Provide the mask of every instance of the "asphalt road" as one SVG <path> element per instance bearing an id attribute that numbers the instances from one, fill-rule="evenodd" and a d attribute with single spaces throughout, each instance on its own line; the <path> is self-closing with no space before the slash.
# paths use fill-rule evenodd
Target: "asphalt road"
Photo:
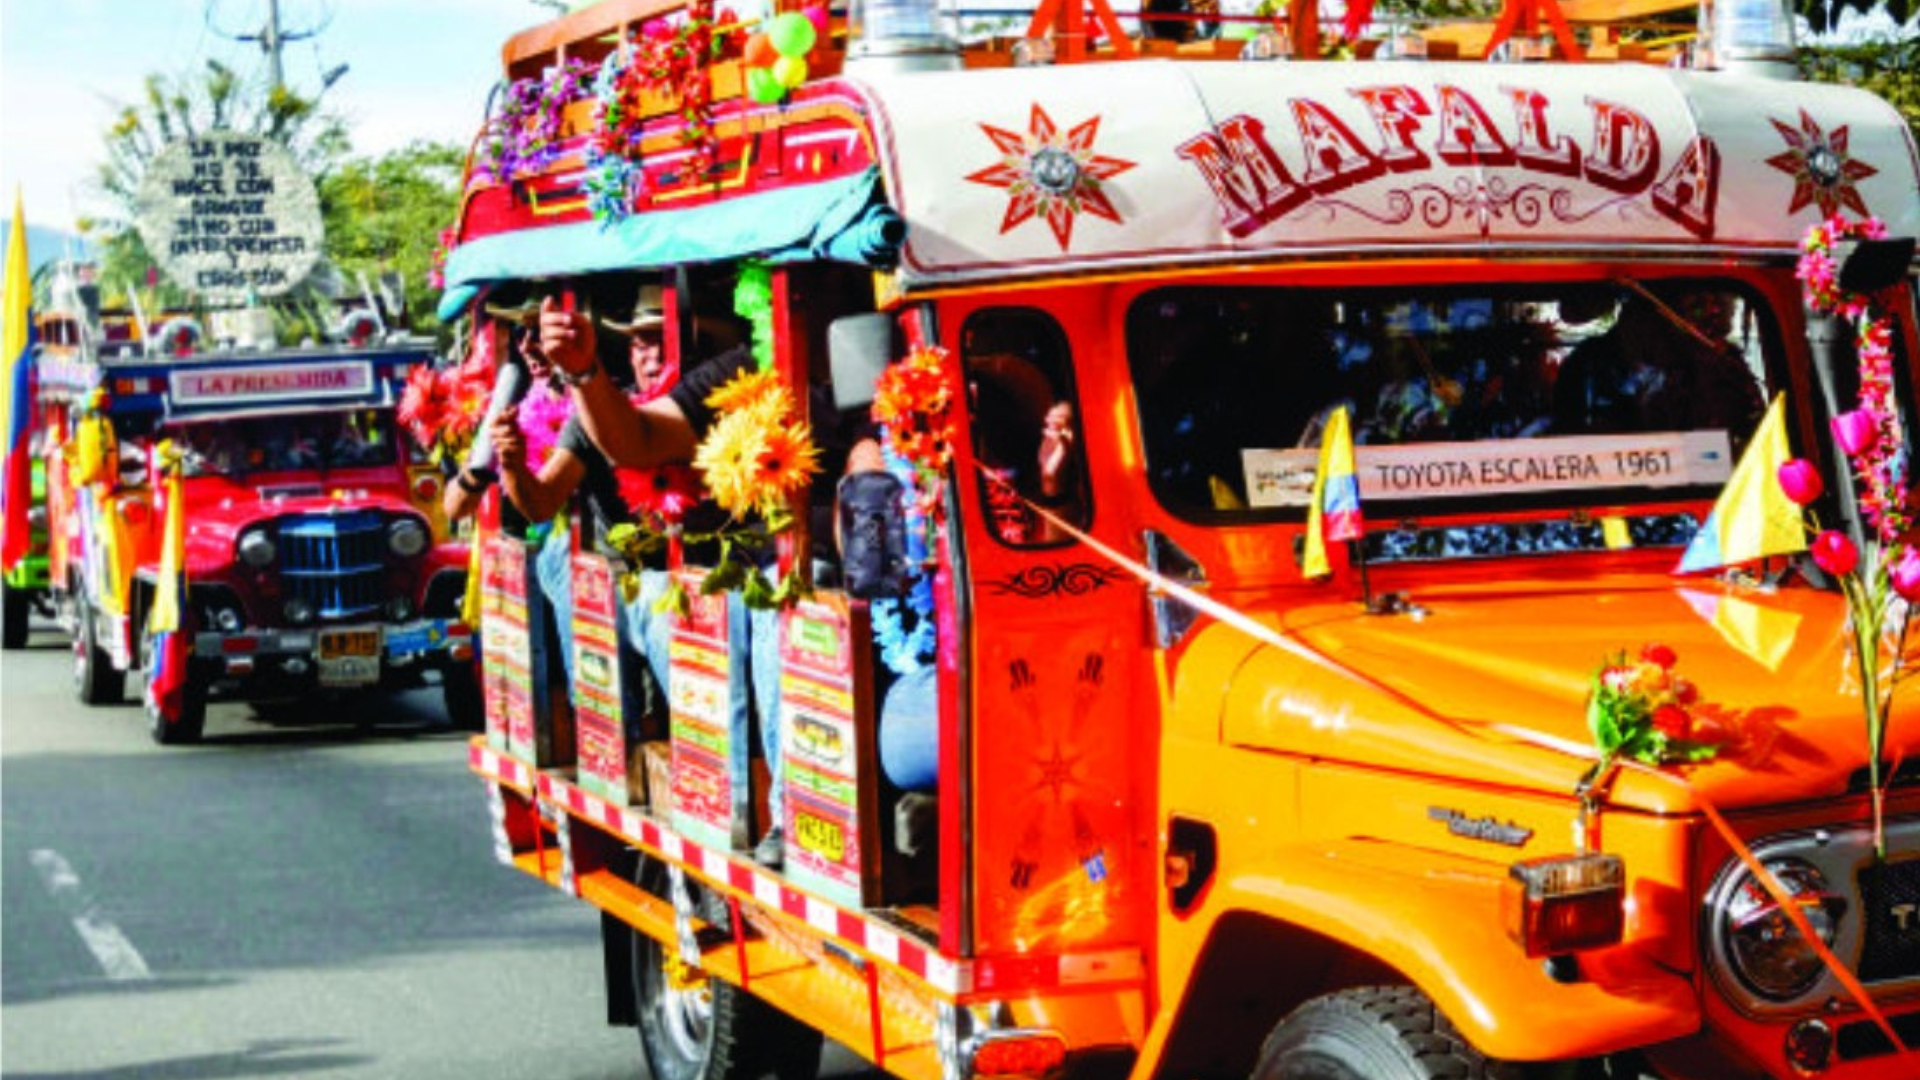
<path id="1" fill-rule="evenodd" d="M 151 743 L 136 705 L 89 709 L 74 700 L 66 640 L 40 625 L 29 650 L 0 656 L 0 1073 L 23 1080 L 213 1080 L 258 1077 L 622 1080 L 645 1076 L 634 1031 L 605 1025 L 597 912 L 493 862 L 481 783 L 466 771 L 464 737 L 443 727 L 436 692 L 326 705 L 303 714 L 260 717 L 246 706 L 215 705 L 201 746 L 164 749 Z M 829 1050 L 829 1073 L 854 1072 L 850 1054 Z"/>

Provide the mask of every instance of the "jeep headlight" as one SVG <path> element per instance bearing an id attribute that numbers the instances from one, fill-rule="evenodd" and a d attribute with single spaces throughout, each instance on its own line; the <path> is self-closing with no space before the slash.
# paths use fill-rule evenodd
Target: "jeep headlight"
<path id="1" fill-rule="evenodd" d="M 256 569 L 264 569 L 273 563 L 277 555 L 276 547 L 269 530 L 263 527 L 254 527 L 243 532 L 237 541 L 237 551 L 240 558 L 245 564 Z"/>
<path id="2" fill-rule="evenodd" d="M 1721 900 L 1713 922 L 1726 960 L 1736 978 L 1752 992 L 1771 1001 L 1787 1001 L 1807 992 L 1823 974 L 1823 961 L 1779 900 L 1748 871 L 1741 867 L 1734 878 L 1717 892 Z M 1796 858 L 1774 858 L 1763 863 L 1824 945 L 1831 946 L 1848 905 L 1844 898 L 1830 891 L 1824 875 L 1811 864 Z"/>
<path id="3" fill-rule="evenodd" d="M 419 555 L 426 548 L 428 541 L 427 529 L 417 520 L 412 518 L 403 518 L 393 522 L 388 529 L 388 541 L 390 549 L 394 554 L 404 558 L 409 558 Z"/>

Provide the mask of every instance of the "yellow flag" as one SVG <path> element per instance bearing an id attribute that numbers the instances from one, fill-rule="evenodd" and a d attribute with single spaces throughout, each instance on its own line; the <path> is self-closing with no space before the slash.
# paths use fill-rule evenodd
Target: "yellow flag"
<path id="1" fill-rule="evenodd" d="M 1326 545 L 1327 540 L 1353 540 L 1362 535 L 1356 460 L 1347 408 L 1341 404 L 1330 414 L 1322 434 L 1318 462 L 1311 492 L 1302 564 L 1302 575 L 1311 579 L 1331 574 Z"/>
<path id="2" fill-rule="evenodd" d="M 179 631 L 181 610 L 180 594 L 185 574 L 184 554 L 185 538 L 185 502 L 182 487 L 182 471 L 170 439 L 161 443 L 158 452 L 161 461 L 167 463 L 167 503 L 157 587 L 150 619 L 150 627 L 154 633 Z"/>
<path id="3" fill-rule="evenodd" d="M 1711 511 L 1685 551 L 1675 573 L 1692 573 L 1805 550 L 1808 541 L 1800 509 L 1788 498 L 1777 477 L 1780 467 L 1790 458 L 1782 395 L 1776 395 Z"/>

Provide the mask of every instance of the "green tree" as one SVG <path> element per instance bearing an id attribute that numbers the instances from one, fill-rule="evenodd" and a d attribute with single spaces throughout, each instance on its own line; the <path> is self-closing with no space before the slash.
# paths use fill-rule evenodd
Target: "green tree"
<path id="1" fill-rule="evenodd" d="M 1860 87 L 1878 95 L 1896 108 L 1906 120 L 1916 139 L 1920 143 L 1920 35 L 1907 32 L 1893 37 L 1831 44 L 1823 43 L 1803 44 L 1798 53 L 1798 64 L 1803 75 L 1812 80 Z"/>
<path id="2" fill-rule="evenodd" d="M 326 252 L 350 293 L 358 289 L 362 275 L 375 282 L 384 274 L 397 275 L 405 290 L 407 310 L 414 329 L 425 331 L 437 325 L 432 314 L 437 292 L 428 285 L 428 272 L 442 229 L 453 222 L 458 212 L 463 150 L 451 143 L 417 142 L 381 156 L 348 160 L 328 175 L 318 186 L 326 232 Z"/>
<path id="3" fill-rule="evenodd" d="M 1915 11 L 1914 0 L 1796 0 L 1796 11 L 1806 19 L 1815 33 L 1823 33 L 1837 25 L 1844 11 L 1851 10 L 1867 16 L 1877 9 L 1884 9 L 1893 19 L 1895 23 L 1904 26 Z"/>

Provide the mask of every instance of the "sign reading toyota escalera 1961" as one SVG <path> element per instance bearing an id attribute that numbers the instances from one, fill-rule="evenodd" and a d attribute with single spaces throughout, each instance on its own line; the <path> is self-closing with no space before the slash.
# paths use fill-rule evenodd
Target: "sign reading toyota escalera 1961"
<path id="1" fill-rule="evenodd" d="M 314 186 L 282 145 L 264 137 L 215 130 L 172 143 L 151 162 L 136 198 L 136 225 L 150 253 L 177 285 L 213 300 L 231 302 L 283 294 L 298 285 L 312 269 L 321 253 L 324 232 Z"/>

